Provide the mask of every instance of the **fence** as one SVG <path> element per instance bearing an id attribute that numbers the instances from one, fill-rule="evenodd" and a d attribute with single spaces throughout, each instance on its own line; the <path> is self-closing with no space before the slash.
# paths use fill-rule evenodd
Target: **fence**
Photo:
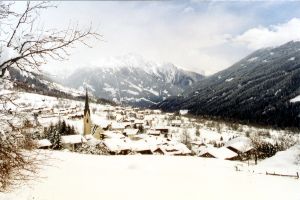
<path id="1" fill-rule="evenodd" d="M 280 174 L 273 172 L 275 173 L 270 173 L 266 172 L 266 175 L 281 176 L 285 177 L 289 177 L 299 179 L 299 174 L 300 173 L 296 172 L 296 175 L 292 175 Z"/>

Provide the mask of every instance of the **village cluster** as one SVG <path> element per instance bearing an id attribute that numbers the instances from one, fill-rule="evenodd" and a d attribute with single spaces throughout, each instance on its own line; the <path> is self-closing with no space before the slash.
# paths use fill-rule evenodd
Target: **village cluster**
<path id="1" fill-rule="evenodd" d="M 138 154 L 186 155 L 193 155 L 231 160 L 235 160 L 242 159 L 241 156 L 250 153 L 253 147 L 249 138 L 232 133 L 222 134 L 212 131 L 201 129 L 197 120 L 186 116 L 187 110 L 181 110 L 178 114 L 172 113 L 164 113 L 159 110 L 142 109 L 129 107 L 105 105 L 93 104 L 90 105 L 87 93 L 85 103 L 78 104 L 57 102 L 52 105 L 45 103 L 39 104 L 33 108 L 27 108 L 27 112 L 31 109 L 33 124 L 37 124 L 42 127 L 47 125 L 54 120 L 61 119 L 65 120 L 67 124 L 73 125 L 79 134 L 61 136 L 61 142 L 63 149 L 74 151 L 84 145 L 93 145 L 100 142 L 108 149 L 109 153 L 115 155 L 120 154 L 124 155 L 133 153 Z M 37 141 L 39 148 L 50 148 L 53 144 L 47 139 L 41 139 Z"/>

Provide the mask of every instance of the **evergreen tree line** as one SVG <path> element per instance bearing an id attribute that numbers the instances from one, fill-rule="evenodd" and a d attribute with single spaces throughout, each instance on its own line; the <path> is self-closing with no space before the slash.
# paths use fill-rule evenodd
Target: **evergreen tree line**
<path id="1" fill-rule="evenodd" d="M 49 140 L 50 141 L 52 145 L 52 149 L 57 149 L 55 150 L 61 149 L 62 145 L 61 144 L 61 136 L 68 135 L 72 135 L 77 134 L 79 133 L 75 130 L 74 126 L 69 126 L 71 125 L 66 124 L 65 120 L 60 120 L 55 124 L 51 123 L 49 127 L 45 127 L 44 130 L 44 138 Z"/>

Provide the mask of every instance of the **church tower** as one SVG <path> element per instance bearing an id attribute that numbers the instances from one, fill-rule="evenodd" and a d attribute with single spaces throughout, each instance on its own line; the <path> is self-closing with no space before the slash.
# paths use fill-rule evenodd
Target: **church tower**
<path id="1" fill-rule="evenodd" d="M 84 111 L 83 126 L 84 124 L 83 128 L 84 126 L 83 131 L 83 135 L 86 135 L 91 134 L 91 123 L 90 112 L 88 98 L 88 93 L 86 88 L 85 106 Z"/>

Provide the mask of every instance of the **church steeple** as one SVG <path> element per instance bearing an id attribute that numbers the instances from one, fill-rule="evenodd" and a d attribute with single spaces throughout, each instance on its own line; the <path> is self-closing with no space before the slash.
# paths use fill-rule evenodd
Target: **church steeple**
<path id="1" fill-rule="evenodd" d="M 83 134 L 86 135 L 91 134 L 91 118 L 88 99 L 88 93 L 86 88 L 85 106 L 84 111 L 83 126 Z"/>
<path id="2" fill-rule="evenodd" d="M 90 112 L 88 98 L 88 93 L 86 88 L 85 104 L 84 113 L 84 117 L 88 111 L 89 116 L 90 114 Z"/>

